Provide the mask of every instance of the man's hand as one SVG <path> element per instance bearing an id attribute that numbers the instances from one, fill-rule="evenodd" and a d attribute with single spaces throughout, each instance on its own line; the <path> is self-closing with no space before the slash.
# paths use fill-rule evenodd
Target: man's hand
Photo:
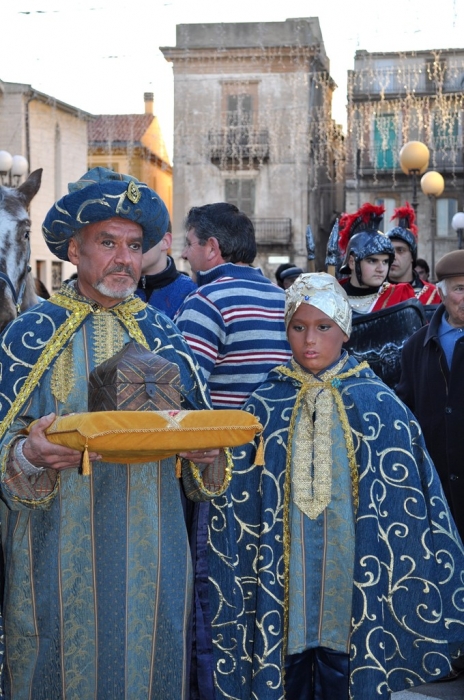
<path id="1" fill-rule="evenodd" d="M 73 449 L 51 443 L 47 438 L 44 431 L 52 424 L 55 419 L 55 412 L 42 417 L 32 428 L 28 436 L 23 445 L 23 454 L 25 458 L 35 466 L 38 467 L 60 470 L 79 467 L 82 459 L 82 453 Z M 95 453 L 89 453 L 89 458 L 91 461 L 101 459 L 101 456 Z"/>
<path id="2" fill-rule="evenodd" d="M 219 449 L 212 449 L 204 451 L 195 450 L 188 452 L 183 452 L 179 453 L 179 456 L 189 460 L 197 464 L 212 464 L 216 459 L 219 455 L 220 451 Z"/>

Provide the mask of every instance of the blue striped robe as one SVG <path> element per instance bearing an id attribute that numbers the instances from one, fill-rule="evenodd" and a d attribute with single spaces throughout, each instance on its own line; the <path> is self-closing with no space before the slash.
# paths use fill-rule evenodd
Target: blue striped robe
<path id="1" fill-rule="evenodd" d="M 49 470 L 28 479 L 18 471 L 17 477 L 5 471 L 10 447 L 30 421 L 54 411 L 58 414 L 86 411 L 88 374 L 101 360 L 102 346 L 126 342 L 139 333 L 153 351 L 179 366 L 185 408 L 207 408 L 206 391 L 188 347 L 171 321 L 139 300 L 129 300 L 105 311 L 71 294 L 58 295 L 20 316 L 1 336 L 0 365 L 2 380 L 0 395 L 2 489 L 1 511 L 5 578 L 3 601 L 6 648 L 4 678 L 6 696 L 14 700 L 75 700 L 124 700 L 151 700 L 188 698 L 192 593 L 192 566 L 180 482 L 175 476 L 174 458 L 142 464 L 94 463 L 91 478 L 80 475 L 77 469 Z M 58 354 L 51 350 L 49 365 L 11 418 L 11 403 L 28 381 L 40 355 L 69 328 L 72 334 Z M 192 478 L 192 488 L 198 499 L 207 499 L 222 491 Z M 66 351 L 68 356 L 61 379 L 62 398 L 56 398 L 57 363 Z"/>

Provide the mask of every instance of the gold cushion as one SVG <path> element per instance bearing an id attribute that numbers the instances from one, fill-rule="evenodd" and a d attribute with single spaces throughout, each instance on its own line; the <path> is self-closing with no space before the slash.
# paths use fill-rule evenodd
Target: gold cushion
<path id="1" fill-rule="evenodd" d="M 236 410 L 212 410 L 184 411 L 173 410 L 169 411 L 108 411 L 70 414 L 56 418 L 46 431 L 47 438 L 51 442 L 81 451 L 96 452 L 102 456 L 103 461 L 118 463 L 132 463 L 163 459 L 183 451 L 212 449 L 238 446 L 248 442 L 263 430 L 262 426 L 254 416 L 244 411 Z"/>

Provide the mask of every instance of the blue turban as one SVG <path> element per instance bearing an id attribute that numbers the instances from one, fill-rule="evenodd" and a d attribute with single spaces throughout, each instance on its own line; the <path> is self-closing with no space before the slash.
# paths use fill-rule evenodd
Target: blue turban
<path id="1" fill-rule="evenodd" d="M 140 182 L 134 177 L 117 173 L 103 167 L 95 167 L 76 182 L 68 185 L 69 193 L 56 202 L 47 215 L 43 223 L 42 229 L 45 240 L 52 253 L 62 260 L 68 261 L 68 242 L 83 226 L 116 217 L 130 220 L 140 225 L 143 231 L 143 253 L 161 241 L 168 228 L 169 215 L 165 204 L 157 194 L 145 184 Z"/>

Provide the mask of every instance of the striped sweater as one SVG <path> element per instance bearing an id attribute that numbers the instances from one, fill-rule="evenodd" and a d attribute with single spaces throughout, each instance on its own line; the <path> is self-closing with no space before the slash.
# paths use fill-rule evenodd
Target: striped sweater
<path id="1" fill-rule="evenodd" d="M 259 269 L 243 265 L 225 263 L 205 272 L 198 272 L 198 289 L 187 297 L 174 320 L 197 358 L 209 387 L 213 406 L 218 409 L 239 408 L 244 404 L 251 394 L 265 379 L 269 371 L 277 365 L 286 363 L 291 354 L 285 331 L 284 316 L 285 293 L 264 276 Z"/>

